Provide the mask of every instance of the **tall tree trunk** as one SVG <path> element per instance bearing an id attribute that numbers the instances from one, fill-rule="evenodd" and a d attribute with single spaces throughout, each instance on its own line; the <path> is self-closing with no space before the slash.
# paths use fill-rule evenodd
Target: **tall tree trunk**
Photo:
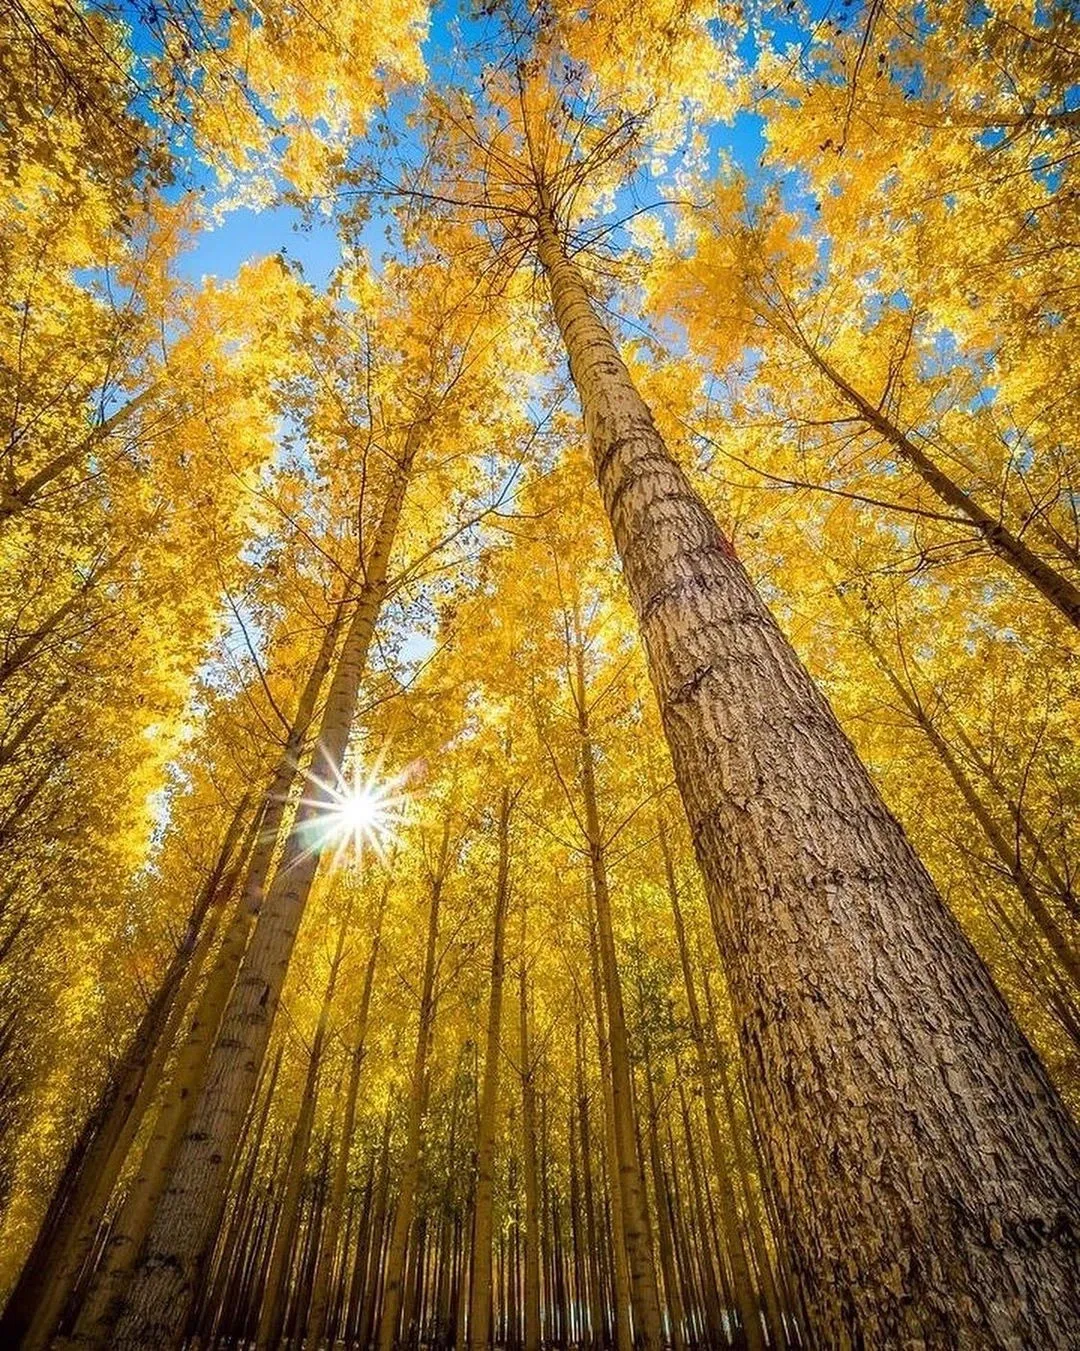
<path id="1" fill-rule="evenodd" d="M 258 1119 L 252 1121 L 250 1133 L 252 1142 L 247 1151 L 247 1157 L 235 1196 L 231 1231 L 227 1236 L 215 1287 L 210 1293 L 206 1306 L 208 1326 L 207 1345 L 214 1346 L 225 1309 L 232 1310 L 236 1305 L 236 1300 L 248 1262 L 257 1211 L 252 1198 L 254 1180 L 268 1117 L 274 1097 L 284 1051 L 284 1043 L 280 1043 L 268 1076 L 268 1081 Z"/>
<path id="2" fill-rule="evenodd" d="M 584 1074 L 584 1054 L 580 1004 L 579 1004 L 575 1032 L 577 1104 L 582 1161 L 586 1253 L 589 1277 L 591 1344 L 596 1347 L 603 1343 L 605 1334 L 603 1289 L 594 1197 L 589 1103 Z"/>
<path id="3" fill-rule="evenodd" d="M 314 1283 L 308 1330 L 308 1341 L 317 1351 L 326 1329 L 330 1283 L 347 1185 L 349 1162 L 355 1123 L 359 1084 L 365 1053 L 370 1004 L 381 941 L 381 930 L 389 886 L 388 881 L 380 898 L 357 1018 L 339 1147 L 329 1196 L 325 1228 Z"/>
<path id="4" fill-rule="evenodd" d="M 610 1051 L 595 923 L 590 919 L 590 949 L 591 981 L 594 997 L 594 1013 L 597 1029 L 597 1047 L 601 1081 L 604 1095 L 605 1143 L 604 1151 L 611 1215 L 612 1239 L 610 1246 L 612 1258 L 612 1285 L 615 1345 L 616 1351 L 630 1351 L 634 1344 L 630 1320 L 631 1306 L 630 1276 L 625 1239 L 615 1120 L 616 1111 L 614 1103 Z M 592 887 L 591 871 L 588 886 Z"/>
<path id="5" fill-rule="evenodd" d="M 766 1150 L 814 1337 L 827 1346 L 912 1344 L 1067 1347 L 1074 1338 L 1080 1271 L 1077 1132 L 1046 1074 L 831 713 L 753 587 L 732 548 L 670 454 L 563 246 L 546 202 L 538 217 L 538 248 L 582 406 L 600 488 L 639 623 L 679 786 L 706 885 L 723 922 L 724 958 L 754 1097 L 769 1108 Z"/>
<path id="6" fill-rule="evenodd" d="M 679 1153 L 675 1140 L 672 1111 L 669 1104 L 665 1117 L 668 1157 L 671 1162 L 671 1185 L 670 1189 L 672 1230 L 675 1247 L 677 1268 L 686 1306 L 688 1339 L 693 1346 L 705 1338 L 706 1326 L 703 1314 L 704 1307 L 703 1288 L 694 1259 L 697 1246 L 689 1241 L 690 1226 L 682 1197 L 682 1187 L 680 1179 Z"/>
<path id="7" fill-rule="evenodd" d="M 539 1220 L 541 1287 L 541 1311 L 540 1334 L 542 1345 L 548 1346 L 557 1341 L 554 1331 L 556 1317 L 555 1288 L 553 1279 L 550 1195 L 550 1179 L 548 1133 L 548 1093 L 542 1090 L 538 1094 L 540 1113 L 539 1146 Z M 537 1066 L 538 1071 L 543 1061 L 539 1060 Z"/>
<path id="8" fill-rule="evenodd" d="M 388 1104 L 384 1122 L 384 1129 L 380 1155 L 379 1179 L 374 1214 L 365 1256 L 367 1269 L 363 1281 L 357 1341 L 362 1351 L 366 1351 L 371 1344 L 376 1314 L 383 1254 L 384 1237 L 389 1199 L 390 1173 L 390 1138 L 392 1123 L 392 1106 Z"/>
<path id="9" fill-rule="evenodd" d="M 739 1216 L 729 1154 L 721 1133 L 704 1026 L 697 997 L 674 869 L 664 827 L 661 820 L 659 832 L 690 1018 L 690 1031 L 694 1046 L 718 1190 L 720 1215 L 725 1247 L 732 1270 L 735 1296 L 749 1351 L 763 1351 L 764 1339 Z"/>
<path id="10" fill-rule="evenodd" d="M 476 1188 L 474 1205 L 469 1330 L 469 1345 L 476 1351 L 486 1351 L 491 1335 L 492 1281 L 492 1241 L 495 1173 L 495 1124 L 501 1051 L 501 1027 L 504 975 L 505 922 L 510 888 L 510 853 L 509 834 L 512 800 L 509 788 L 504 786 L 501 794 L 498 821 L 498 860 L 489 999 L 483 1082 L 479 1109 Z"/>
<path id="11" fill-rule="evenodd" d="M 455 1329 L 465 1330 L 457 1312 L 461 1307 L 461 1292 L 452 1281 L 451 1260 L 443 1260 L 436 1291 L 436 1316 L 435 1339 L 439 1345 L 449 1347 L 455 1343 Z M 454 1194 L 460 1100 L 462 1096 L 461 1087 L 461 1060 L 459 1059 L 453 1085 L 447 1154 L 448 1164 L 445 1181 L 442 1191 L 442 1229 L 448 1235 L 453 1227 L 456 1240 L 456 1226 L 451 1226 L 449 1222 L 451 1214 L 457 1221 L 458 1215 Z M 462 1048 L 461 1056 L 466 1054 L 467 1042 Z"/>
<path id="12" fill-rule="evenodd" d="M 392 481 L 321 720 L 314 791 L 301 802 L 280 865 L 247 947 L 211 1056 L 199 1098 L 148 1235 L 145 1252 L 135 1272 L 112 1340 L 114 1351 L 165 1351 L 179 1345 L 222 1206 L 221 1175 L 228 1169 L 242 1122 L 251 1100 L 299 926 L 326 840 L 325 818 L 334 810 L 333 789 L 321 785 L 342 770 L 371 640 L 387 589 L 389 562 L 409 477 L 426 422 L 412 424 Z"/>
<path id="13" fill-rule="evenodd" d="M 741 1139 L 732 1089 L 723 1050 L 714 1039 L 717 1064 L 731 1132 L 736 1163 L 746 1207 L 752 1247 L 757 1263 L 765 1299 L 771 1346 L 783 1348 L 787 1343 L 786 1326 L 784 1321 L 780 1296 L 765 1236 L 762 1218 Z"/>
<path id="14" fill-rule="evenodd" d="M 351 1299 L 353 1290 L 352 1277 L 354 1273 L 350 1268 L 350 1259 L 353 1249 L 353 1238 L 357 1216 L 357 1201 L 354 1193 L 349 1197 L 344 1219 L 344 1228 L 340 1243 L 340 1255 L 332 1271 L 329 1311 L 326 1317 L 323 1335 L 329 1347 L 336 1347 L 338 1341 L 347 1340 L 351 1324 L 349 1320 L 352 1309 Z M 370 1200 L 370 1173 L 369 1186 L 365 1193 L 365 1206 Z"/>
<path id="15" fill-rule="evenodd" d="M 629 1047 L 615 943 L 605 857 L 605 843 L 600 822 L 584 669 L 584 648 L 579 636 L 575 648 L 575 675 L 582 790 L 591 869 L 601 975 L 604 990 L 611 1073 L 611 1085 L 617 1167 L 636 1336 L 645 1351 L 659 1351 L 663 1341 L 658 1287 L 650 1234 L 647 1204 L 637 1154 Z"/>
<path id="16" fill-rule="evenodd" d="M 536 1139 L 537 1135 L 535 1069 L 532 1058 L 528 993 L 528 965 L 525 945 L 527 914 L 526 900 L 523 895 L 521 905 L 521 935 L 519 961 L 519 1048 L 522 1083 L 522 1131 L 525 1196 L 524 1303 L 524 1351 L 539 1351 L 541 1336 L 539 1186 Z"/>
<path id="17" fill-rule="evenodd" d="M 260 825 L 247 867 L 241 897 L 230 921 L 180 1047 L 150 1135 L 75 1328 L 76 1341 L 85 1348 L 109 1346 L 131 1277 L 201 1092 L 214 1042 L 253 927 L 264 901 L 266 883 L 281 830 L 289 794 L 298 773 L 298 764 L 333 657 L 342 620 L 342 608 L 338 606 L 321 639 L 320 647 L 299 698 L 296 713 L 263 800 Z"/>
<path id="18" fill-rule="evenodd" d="M 361 1198 L 359 1220 L 356 1226 L 355 1251 L 350 1252 L 347 1233 L 340 1278 L 341 1294 L 338 1317 L 333 1335 L 343 1341 L 347 1351 L 353 1347 L 363 1298 L 371 1236 L 374 1224 L 376 1150 L 372 1149 L 369 1157 L 366 1179 Z M 355 1214 L 355 1201 L 350 1201 L 350 1222 Z"/>
<path id="19" fill-rule="evenodd" d="M 428 1057 L 434 1029 L 436 958 L 441 897 L 449 862 L 450 817 L 446 815 L 438 857 L 431 879 L 428 926 L 416 1045 L 410 1088 L 405 1148 L 402 1162 L 398 1197 L 390 1243 L 386 1259 L 383 1301 L 377 1340 L 378 1351 L 393 1351 L 403 1306 L 406 1255 L 415 1206 L 415 1193 L 419 1177 L 422 1126 L 425 1101 Z"/>
<path id="20" fill-rule="evenodd" d="M 268 1351 L 282 1340 L 288 1296 L 288 1277 L 296 1239 L 309 1146 L 313 1126 L 323 1051 L 346 938 L 351 922 L 352 894 L 340 925 L 315 1033 L 309 1054 L 307 1072 L 298 1116 L 294 1126 L 286 1165 L 281 1214 L 274 1240 L 256 1335 L 255 1351 Z"/>
<path id="21" fill-rule="evenodd" d="M 198 894 L 185 931 L 154 996 L 147 1007 L 118 1070 L 106 1085 L 100 1102 L 71 1153 L 38 1236 L 0 1322 L 0 1339 L 29 1351 L 47 1345 L 85 1263 L 129 1149 L 157 1086 L 158 1076 L 171 1047 L 172 1030 L 184 1011 L 213 933 L 215 908 L 224 902 L 235 881 L 235 865 L 230 868 L 251 799 L 246 795 L 235 809 L 214 864 Z"/>
<path id="22" fill-rule="evenodd" d="M 657 1124 L 657 1109 L 650 1052 L 646 1043 L 645 1054 L 645 1072 L 648 1116 L 647 1129 L 649 1163 L 652 1176 L 661 1264 L 670 1323 L 670 1342 L 674 1351 L 686 1351 L 683 1300 L 676 1269 L 669 1187 L 661 1157 Z"/>
<path id="23" fill-rule="evenodd" d="M 699 934 L 698 939 L 698 959 L 706 1001 L 707 1020 L 703 1028 L 710 1053 L 710 1064 L 715 1065 L 719 1075 L 736 1167 L 745 1203 L 750 1242 L 760 1275 L 772 1345 L 783 1347 L 786 1343 L 786 1332 L 782 1314 L 780 1293 L 765 1237 L 762 1215 L 750 1176 L 750 1169 L 743 1144 L 727 1062 L 727 1053 L 717 1032 L 718 1018 L 714 1004 L 708 968 L 703 959 Z"/>
<path id="24" fill-rule="evenodd" d="M 575 1102 L 571 1099 L 568 1115 L 569 1193 L 569 1210 L 571 1255 L 573 1279 L 569 1306 L 571 1322 L 570 1341 L 576 1345 L 588 1344 L 589 1337 L 587 1291 L 584 1242 L 582 1232 L 582 1197 L 578 1150 L 578 1122 Z"/>
<path id="25" fill-rule="evenodd" d="M 723 1252 L 715 1241 L 715 1231 L 710 1222 L 711 1198 L 707 1198 L 699 1163 L 700 1153 L 694 1133 L 685 1091 L 681 1066 L 676 1058 L 676 1079 L 693 1205 L 694 1225 L 698 1239 L 695 1248 L 700 1274 L 704 1305 L 713 1339 L 729 1347 L 733 1343 L 727 1328 L 727 1311 L 734 1308 L 734 1299 L 727 1276 Z"/>
<path id="26" fill-rule="evenodd" d="M 291 1306 L 286 1305 L 287 1313 L 284 1326 L 289 1330 L 288 1344 L 296 1351 L 302 1348 L 309 1318 L 310 1300 L 322 1231 L 322 1224 L 330 1159 L 330 1138 L 328 1133 L 323 1142 L 319 1167 L 314 1179 L 314 1186 L 307 1221 L 302 1255 L 299 1264 Z"/>

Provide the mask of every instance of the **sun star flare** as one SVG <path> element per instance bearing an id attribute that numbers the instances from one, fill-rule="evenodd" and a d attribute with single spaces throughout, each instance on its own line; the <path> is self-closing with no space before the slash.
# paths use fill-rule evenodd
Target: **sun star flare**
<path id="1" fill-rule="evenodd" d="M 312 799 L 318 806 L 316 839 L 311 844 L 324 848 L 328 845 L 334 846 L 334 867 L 340 866 L 349 854 L 359 860 L 368 847 L 383 861 L 401 826 L 407 802 L 403 777 L 383 778 L 381 756 L 365 773 L 357 763 L 347 775 L 335 775 L 332 783 L 309 774 L 318 796 Z"/>

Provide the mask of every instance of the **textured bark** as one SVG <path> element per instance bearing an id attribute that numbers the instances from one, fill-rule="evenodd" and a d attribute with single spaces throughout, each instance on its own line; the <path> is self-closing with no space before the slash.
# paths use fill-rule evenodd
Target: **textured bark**
<path id="1" fill-rule="evenodd" d="M 235 809 L 215 861 L 195 901 L 183 935 L 115 1075 L 73 1153 L 60 1184 L 60 1193 L 51 1208 L 6 1311 L 1 1332 L 28 1351 L 47 1345 L 88 1258 L 112 1192 L 134 1138 L 157 1087 L 157 1081 L 171 1046 L 176 1024 L 183 1015 L 214 929 L 216 907 L 224 901 L 236 880 L 230 868 L 251 800 L 246 795 Z"/>
<path id="2" fill-rule="evenodd" d="M 831 713 L 750 582 L 731 547 L 663 443 L 548 214 L 539 218 L 539 253 L 581 401 L 600 488 L 638 620 L 683 803 L 711 901 L 720 917 L 723 953 L 757 1115 L 767 1126 L 765 1149 L 814 1337 L 826 1346 L 1068 1347 L 1075 1339 L 1080 1269 L 1077 1133 L 1043 1069 Z"/>
<path id="3" fill-rule="evenodd" d="M 386 1261 L 383 1300 L 377 1340 L 378 1351 L 393 1351 L 404 1301 L 405 1263 L 415 1204 L 415 1195 L 419 1174 L 428 1059 L 434 1029 L 436 958 L 441 900 L 449 858 L 449 816 L 444 825 L 439 855 L 431 881 L 428 925 L 416 1044 L 410 1086 L 405 1148 L 401 1166 L 397 1203 Z"/>
<path id="4" fill-rule="evenodd" d="M 222 1177 L 228 1170 L 241 1126 L 253 1095 L 298 929 L 325 843 L 321 820 L 333 807 L 333 796 L 319 784 L 342 769 L 370 645 L 387 588 L 388 565 L 407 484 L 424 425 L 420 420 L 411 427 L 393 479 L 324 708 L 318 741 L 315 790 L 302 801 L 266 902 L 262 905 L 213 1048 L 201 1093 L 160 1202 L 113 1337 L 114 1351 L 162 1351 L 179 1345 L 223 1205 Z"/>
<path id="5" fill-rule="evenodd" d="M 201 1092 L 213 1045 L 254 924 L 260 910 L 290 791 L 298 772 L 298 763 L 335 650 L 343 612 L 339 606 L 325 632 L 297 705 L 296 714 L 263 801 L 260 825 L 247 867 L 240 899 L 230 920 L 175 1061 L 148 1140 L 74 1330 L 79 1345 L 89 1348 L 109 1346 L 133 1272 Z"/>
<path id="6" fill-rule="evenodd" d="M 504 787 L 501 794 L 498 821 L 498 862 L 484 1071 L 478 1121 L 476 1191 L 474 1205 L 469 1330 L 469 1345 L 476 1351 L 486 1351 L 491 1335 L 492 1279 L 492 1244 L 495 1168 L 495 1124 L 501 1050 L 501 1028 L 504 975 L 505 922 L 510 888 L 510 857 L 509 832 L 512 801 L 509 789 Z"/>

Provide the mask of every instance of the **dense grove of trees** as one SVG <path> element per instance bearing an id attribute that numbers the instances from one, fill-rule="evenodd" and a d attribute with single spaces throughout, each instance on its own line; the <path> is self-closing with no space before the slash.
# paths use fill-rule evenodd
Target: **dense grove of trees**
<path id="1" fill-rule="evenodd" d="M 109 0 L 21 0 L 3 8 L 0 47 L 0 380 L 0 1344 L 14 1348 L 435 1347 L 1068 1348 L 1080 1328 L 1080 750 L 1080 257 L 1080 30 L 1068 3 L 565 4 L 424 7 L 420 0 L 116 4 Z M 214 277 L 214 241 L 238 212 L 296 212 L 336 256 L 325 286 L 280 252 Z"/>

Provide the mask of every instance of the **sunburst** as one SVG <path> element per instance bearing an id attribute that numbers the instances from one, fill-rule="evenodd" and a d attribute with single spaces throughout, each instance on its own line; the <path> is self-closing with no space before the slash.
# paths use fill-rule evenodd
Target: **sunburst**
<path id="1" fill-rule="evenodd" d="M 334 768 L 332 780 L 323 779 L 309 770 L 307 776 L 316 794 L 304 799 L 305 804 L 317 810 L 307 823 L 312 835 L 308 848 L 323 851 L 329 846 L 334 847 L 333 865 L 338 868 L 350 854 L 358 861 L 369 847 L 384 864 L 402 825 L 408 803 L 404 775 L 388 778 L 383 775 L 383 757 L 381 753 L 367 772 L 355 761 L 345 776 Z"/>

